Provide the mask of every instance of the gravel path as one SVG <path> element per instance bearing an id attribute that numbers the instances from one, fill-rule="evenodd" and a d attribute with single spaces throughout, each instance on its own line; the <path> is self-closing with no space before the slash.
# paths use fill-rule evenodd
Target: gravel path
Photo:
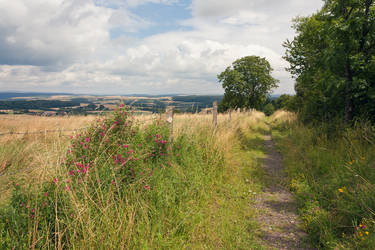
<path id="1" fill-rule="evenodd" d="M 275 150 L 271 137 L 272 136 L 265 136 L 265 142 L 267 153 L 267 157 L 264 161 L 264 165 L 266 186 L 261 194 L 256 198 L 255 207 L 258 213 L 257 217 L 262 230 L 262 239 L 269 249 L 313 249 L 306 246 L 305 241 L 307 235 L 301 228 L 296 206 L 295 202 L 290 192 L 285 187 L 286 176 L 283 172 L 282 158 L 279 152 Z"/>

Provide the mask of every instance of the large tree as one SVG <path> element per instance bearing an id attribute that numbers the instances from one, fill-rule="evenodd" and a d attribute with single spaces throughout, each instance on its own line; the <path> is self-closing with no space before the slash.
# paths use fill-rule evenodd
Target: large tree
<path id="1" fill-rule="evenodd" d="M 270 91 L 277 86 L 278 81 L 271 76 L 272 69 L 268 61 L 264 58 L 256 56 L 248 56 L 237 60 L 229 67 L 227 67 L 225 71 L 218 75 L 219 82 L 221 82 L 225 92 L 224 97 L 220 105 L 221 110 L 225 110 L 231 108 L 251 108 L 260 109 Z"/>
<path id="2" fill-rule="evenodd" d="M 373 0 L 325 0 L 323 8 L 317 13 L 309 17 L 297 18 L 294 25 L 297 35 L 293 40 L 285 42 L 286 52 L 285 58 L 290 64 L 289 70 L 296 79 L 296 91 L 300 104 L 302 117 L 308 120 L 321 119 L 331 119 L 335 117 L 343 117 L 347 123 L 357 116 L 364 116 L 373 117 L 375 113 L 375 10 Z"/>

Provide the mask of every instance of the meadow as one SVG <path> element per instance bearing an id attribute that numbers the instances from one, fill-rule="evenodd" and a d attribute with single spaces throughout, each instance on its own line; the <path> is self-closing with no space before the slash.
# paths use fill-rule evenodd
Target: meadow
<path id="1" fill-rule="evenodd" d="M 311 246 L 320 249 L 373 249 L 375 245 L 374 195 L 375 161 L 374 147 L 375 139 L 374 127 L 365 122 L 359 122 L 352 128 L 334 127 L 334 123 L 310 127 L 299 122 L 295 114 L 279 110 L 269 117 L 258 111 L 225 114 L 218 114 L 218 127 L 212 127 L 212 114 L 174 114 L 173 142 L 170 138 L 169 127 L 164 116 L 156 115 L 135 116 L 124 107 L 120 107 L 112 114 L 107 116 L 41 117 L 22 115 L 1 116 L 0 131 L 10 131 L 14 133 L 1 136 L 0 203 L 0 249 L 48 248 L 99 249 L 271 249 L 263 237 L 267 231 L 256 221 L 259 214 L 254 204 L 264 191 L 268 178 L 262 167 L 265 156 L 264 135 L 272 133 L 272 137 L 282 155 L 287 180 L 284 184 L 293 194 L 296 200 L 303 229 L 308 233 Z M 16 134 L 27 130 L 28 134 Z"/>
<path id="2" fill-rule="evenodd" d="M 6 163 L 1 170 L 0 181 L 2 185 L 0 212 L 0 249 L 44 248 L 103 249 L 234 249 L 261 249 L 259 228 L 254 219 L 256 212 L 251 206 L 262 185 L 263 136 L 268 128 L 264 121 L 264 114 L 259 112 L 233 113 L 231 119 L 226 114 L 218 115 L 218 127 L 212 128 L 212 115 L 192 114 L 177 114 L 174 121 L 173 142 L 169 141 L 169 128 L 163 118 L 148 116 L 133 116 L 124 108 L 119 108 L 112 115 L 105 117 L 45 117 L 11 116 L 2 118 L 0 127 L 2 131 L 37 131 L 51 129 L 71 130 L 89 126 L 85 130 L 72 133 L 50 133 L 19 135 L 9 135 L 2 137 L 1 160 Z"/>

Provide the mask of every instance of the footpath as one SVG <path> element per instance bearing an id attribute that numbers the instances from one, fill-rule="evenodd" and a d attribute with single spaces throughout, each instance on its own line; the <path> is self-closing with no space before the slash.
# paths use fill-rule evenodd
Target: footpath
<path id="1" fill-rule="evenodd" d="M 255 208 L 258 212 L 256 217 L 262 231 L 261 238 L 264 244 L 271 249 L 312 249 L 305 243 L 307 235 L 301 228 L 301 223 L 299 219 L 296 205 L 292 195 L 286 187 L 286 177 L 283 170 L 282 158 L 279 152 L 276 151 L 270 135 L 266 135 L 265 138 L 266 158 L 264 160 L 263 167 L 265 174 L 265 186 L 262 191 L 256 199 L 255 204 Z"/>

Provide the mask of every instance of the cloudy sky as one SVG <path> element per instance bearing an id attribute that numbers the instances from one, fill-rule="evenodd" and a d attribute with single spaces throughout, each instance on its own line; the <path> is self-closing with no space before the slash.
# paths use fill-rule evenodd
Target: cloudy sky
<path id="1" fill-rule="evenodd" d="M 273 76 L 280 80 L 280 86 L 274 93 L 293 93 L 293 81 L 284 68 L 288 65 L 282 58 L 284 50 L 281 44 L 288 38 L 293 38 L 294 32 L 291 28 L 291 20 L 298 15 L 310 15 L 322 6 L 322 0 L 0 0 L 0 91 L 62 92 L 96 94 L 222 94 L 223 90 L 215 77 L 236 59 L 250 55 L 265 56 L 274 69 Z"/>

